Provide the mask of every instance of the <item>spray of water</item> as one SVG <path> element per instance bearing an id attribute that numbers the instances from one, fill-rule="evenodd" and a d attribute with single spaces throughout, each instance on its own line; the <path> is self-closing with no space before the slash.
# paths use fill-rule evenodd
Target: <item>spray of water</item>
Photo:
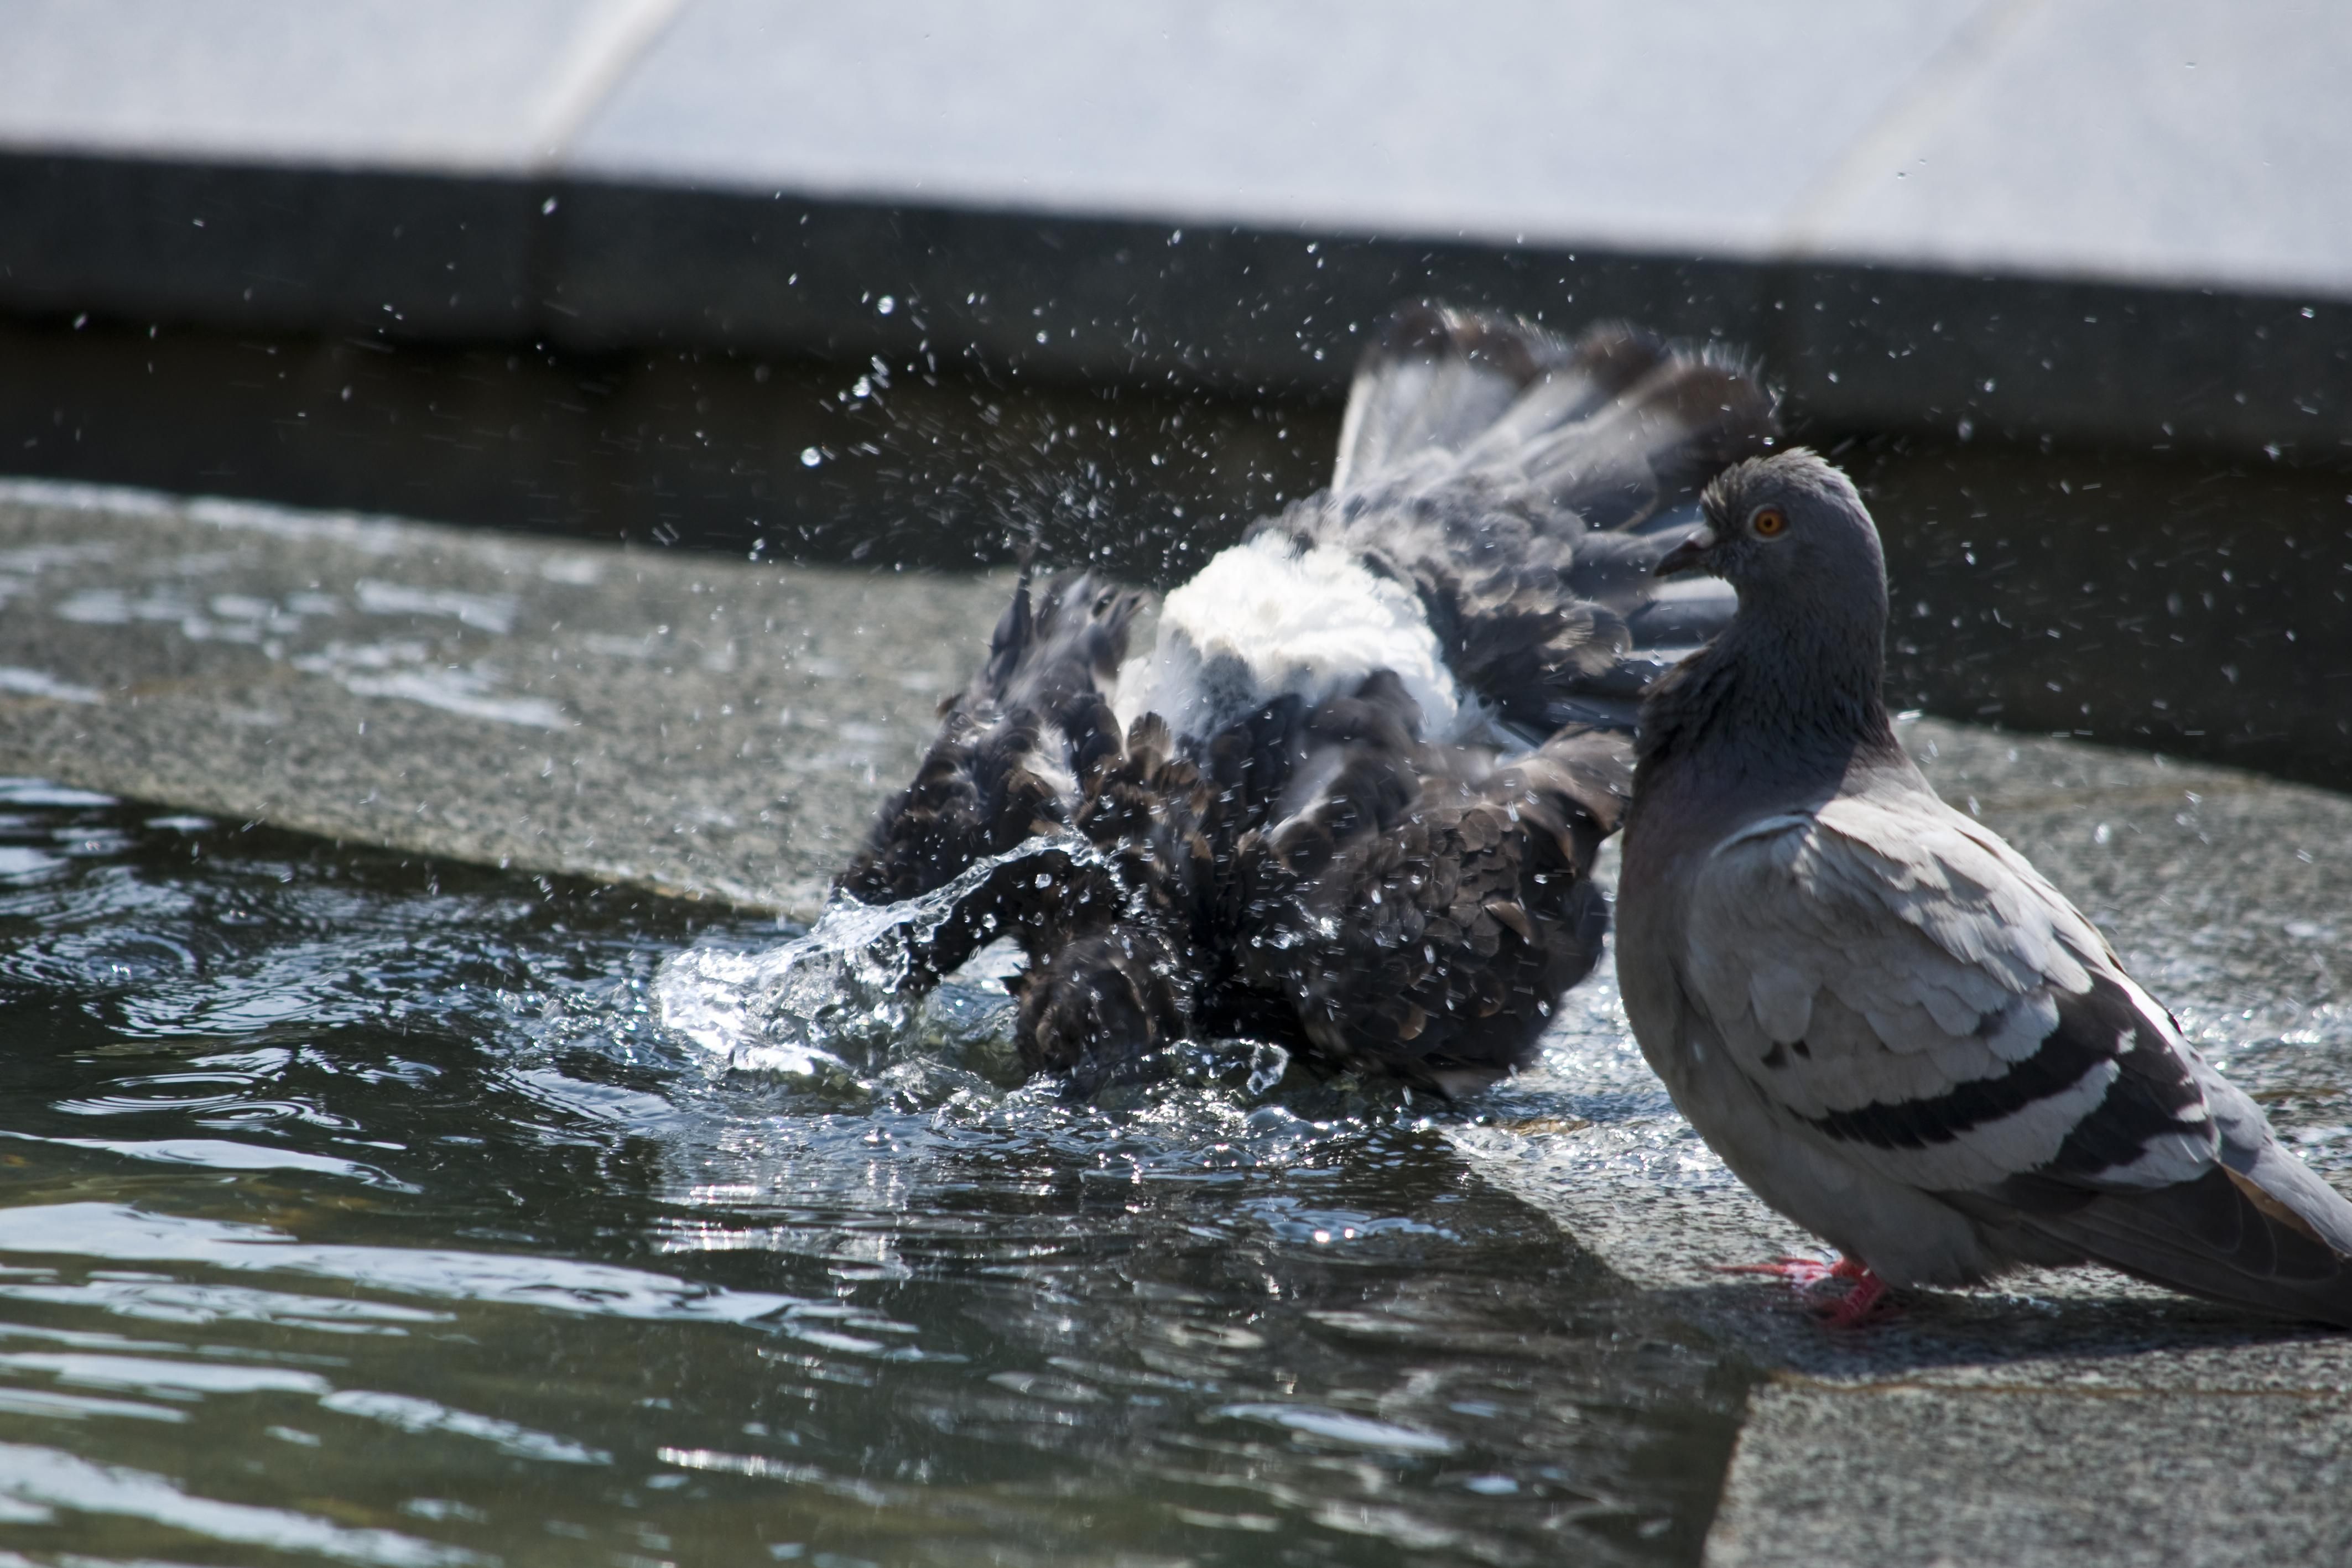
<path id="1" fill-rule="evenodd" d="M 1034 837 L 1000 855 L 982 859 L 944 886 L 918 897 L 877 907 L 838 897 L 806 934 L 768 951 L 750 953 L 709 946 L 691 948 L 664 961 L 655 984 L 663 1024 L 725 1061 L 730 1069 L 809 1079 L 856 1074 L 879 1064 L 912 1031 L 929 984 L 996 931 L 992 915 L 973 915 L 974 901 L 1034 863 L 1037 879 L 1060 880 L 1072 873 L 1108 869 L 1100 852 L 1075 833 Z"/>

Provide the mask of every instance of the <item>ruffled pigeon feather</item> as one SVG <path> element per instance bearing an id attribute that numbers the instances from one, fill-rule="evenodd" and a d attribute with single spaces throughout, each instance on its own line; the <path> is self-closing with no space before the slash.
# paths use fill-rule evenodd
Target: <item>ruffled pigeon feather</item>
<path id="1" fill-rule="evenodd" d="M 1025 578 L 980 675 L 945 706 L 941 730 L 912 786 L 890 801 L 838 886 L 866 902 L 910 897 L 1036 832 L 1068 831 L 1091 841 L 1097 859 L 992 881 L 974 898 L 1005 906 L 957 915 L 925 975 L 947 966 L 987 931 L 1011 931 L 1025 950 L 1016 1039 L 1025 1064 L 1083 1091 L 1153 1070 L 1159 1048 L 1183 1037 L 1253 1037 L 1328 1066 L 1387 1074 L 1451 1095 L 1527 1062 L 1559 997 L 1597 961 L 1607 914 L 1588 873 L 1598 845 L 1616 826 L 1629 777 L 1633 706 L 1646 682 L 1729 617 L 1728 593 L 1658 584 L 1650 569 L 1698 526 L 1697 495 L 1723 463 L 1770 445 L 1773 398 L 1743 366 L 1610 327 L 1571 342 L 1506 318 L 1416 307 L 1398 313 L 1359 369 L 1331 488 L 1263 523 L 1164 601 L 1156 646 L 1119 665 L 1133 602 L 1087 578 L 1054 579 L 1031 608 Z"/>

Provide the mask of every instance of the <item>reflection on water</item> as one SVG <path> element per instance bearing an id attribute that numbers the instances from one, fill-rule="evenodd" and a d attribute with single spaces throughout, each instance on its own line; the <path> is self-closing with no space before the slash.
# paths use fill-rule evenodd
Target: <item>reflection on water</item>
<path id="1" fill-rule="evenodd" d="M 34 1561 L 212 1563 L 1675 1562 L 1693 1560 L 1731 1437 L 1743 1375 L 1705 1346 L 1661 1331 L 1545 1218 L 1486 1184 L 1452 1145 L 1465 1120 L 1395 1095 L 1279 1079 L 1281 1062 L 1202 1056 L 1176 1079 L 1096 1108 L 1002 1085 L 1003 999 L 976 971 L 909 1015 L 891 1039 L 814 1072 L 764 1056 L 738 1068 L 661 1021 L 656 977 L 674 956 L 716 1015 L 782 939 L 772 926 L 606 891 L 397 861 L 22 781 L 0 786 L 0 1531 Z M 1568 1097 L 1536 1082 L 1510 1103 L 1568 1116 Z"/>

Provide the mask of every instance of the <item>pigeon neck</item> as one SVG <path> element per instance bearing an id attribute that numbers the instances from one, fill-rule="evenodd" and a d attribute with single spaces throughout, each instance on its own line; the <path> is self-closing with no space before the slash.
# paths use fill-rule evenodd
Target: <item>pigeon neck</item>
<path id="1" fill-rule="evenodd" d="M 1862 627 L 1830 617 L 1767 618 L 1744 609 L 1719 638 L 1662 681 L 1644 707 L 1636 748 L 1645 772 L 1680 759 L 1704 756 L 1709 776 L 1736 774 L 1800 782 L 1818 776 L 1834 780 L 1857 760 L 1901 753 L 1882 698 L 1884 620 Z"/>

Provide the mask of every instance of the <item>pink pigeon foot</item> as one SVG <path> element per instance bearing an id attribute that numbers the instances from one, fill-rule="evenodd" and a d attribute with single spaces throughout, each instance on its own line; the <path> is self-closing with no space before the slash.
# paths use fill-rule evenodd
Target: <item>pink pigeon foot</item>
<path id="1" fill-rule="evenodd" d="M 1832 1263 L 1804 1256 L 1789 1256 L 1767 1263 L 1716 1265 L 1717 1271 L 1764 1274 L 1787 1280 L 1795 1288 L 1805 1292 L 1835 1280 L 1852 1281 L 1851 1288 L 1838 1300 L 1812 1304 L 1808 1310 L 1827 1327 L 1837 1330 L 1856 1329 L 1891 1315 L 1895 1309 L 1889 1285 L 1863 1264 L 1843 1256 Z"/>
<path id="2" fill-rule="evenodd" d="M 1889 1285 L 1868 1268 L 1843 1259 L 1832 1274 L 1853 1281 L 1851 1288 L 1838 1300 L 1821 1303 L 1811 1309 L 1826 1328 L 1838 1331 L 1858 1329 L 1894 1315 L 1898 1311 Z"/>

